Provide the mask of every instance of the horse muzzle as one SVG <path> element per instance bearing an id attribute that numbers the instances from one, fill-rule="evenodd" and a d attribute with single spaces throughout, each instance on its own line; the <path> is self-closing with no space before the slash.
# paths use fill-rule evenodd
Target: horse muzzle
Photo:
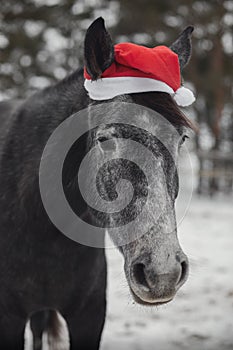
<path id="1" fill-rule="evenodd" d="M 147 305 L 158 305 L 166 303 L 172 300 L 181 286 L 184 284 L 187 279 L 188 275 L 188 261 L 187 257 L 183 254 L 181 259 L 177 254 L 175 261 L 171 267 L 165 266 L 163 270 L 160 263 L 159 269 L 154 263 L 149 263 L 141 258 L 136 259 L 130 266 L 128 276 L 128 281 L 131 292 L 136 302 L 140 304 Z"/>

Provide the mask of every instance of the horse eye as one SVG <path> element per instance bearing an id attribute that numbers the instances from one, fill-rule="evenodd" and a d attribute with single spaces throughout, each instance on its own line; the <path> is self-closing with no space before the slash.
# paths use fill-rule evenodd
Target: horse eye
<path id="1" fill-rule="evenodd" d="M 101 143 L 108 140 L 108 138 L 104 136 L 102 136 L 98 138 L 97 141 L 99 141 Z"/>
<path id="2" fill-rule="evenodd" d="M 101 134 L 97 135 L 97 139 L 96 140 L 101 143 L 102 143 L 109 140 L 113 139 L 117 137 L 117 134 L 113 133 L 108 133 L 109 132 L 105 133 L 99 133 Z"/>
<path id="3" fill-rule="evenodd" d="M 181 139 L 181 144 L 183 144 L 187 138 L 188 140 L 189 138 L 189 136 L 187 135 L 183 135 Z"/>
<path id="4" fill-rule="evenodd" d="M 104 151 L 114 151 L 116 148 L 116 142 L 114 136 L 115 135 L 111 135 L 111 138 L 107 136 L 100 136 L 97 138 L 97 142 L 99 143 L 100 148 Z M 108 144 L 103 143 L 106 141 L 109 141 Z"/>

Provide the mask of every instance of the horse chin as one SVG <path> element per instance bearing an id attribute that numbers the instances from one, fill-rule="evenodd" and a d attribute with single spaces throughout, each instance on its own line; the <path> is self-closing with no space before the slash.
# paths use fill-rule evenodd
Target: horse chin
<path id="1" fill-rule="evenodd" d="M 158 306 L 166 304 L 172 301 L 173 299 L 173 297 L 166 298 L 154 299 L 153 297 L 149 298 L 148 296 L 139 296 L 135 293 L 131 287 L 130 286 L 130 291 L 135 302 L 140 305 L 147 306 Z"/>

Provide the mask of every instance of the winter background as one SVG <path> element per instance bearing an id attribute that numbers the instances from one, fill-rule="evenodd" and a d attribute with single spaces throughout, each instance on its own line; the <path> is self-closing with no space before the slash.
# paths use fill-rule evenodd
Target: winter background
<path id="1" fill-rule="evenodd" d="M 150 46 L 165 44 L 169 45 L 186 25 L 192 24 L 196 27 L 193 36 L 193 57 L 183 75 L 187 83 L 195 92 L 197 96 L 196 104 L 185 113 L 199 126 L 199 132 L 192 135 L 187 145 L 190 157 L 181 154 L 180 165 L 181 190 L 177 204 L 178 220 L 178 233 L 181 245 L 189 258 L 191 267 L 189 279 L 172 302 L 156 308 L 142 307 L 134 303 L 130 295 L 124 275 L 122 257 L 116 249 L 107 249 L 108 269 L 108 305 L 106 321 L 101 344 L 101 350 L 146 350 L 150 349 L 165 350 L 180 350 L 188 348 L 192 350 L 233 350 L 233 158 L 232 69 L 233 42 L 232 37 L 233 15 L 233 2 L 221 0 L 205 1 L 178 0 L 173 2 L 168 0 L 112 0 L 11 0 L 0 2 L 0 100 L 25 97 L 42 88 L 64 77 L 83 63 L 83 42 L 85 31 L 93 19 L 99 16 L 103 16 L 115 42 L 129 41 Z M 64 350 L 68 348 L 67 330 L 64 324 L 59 344 L 56 349 Z M 27 325 L 25 335 L 27 350 L 31 349 L 32 343 L 29 325 Z M 46 333 L 44 335 L 44 349 L 48 349 Z"/>

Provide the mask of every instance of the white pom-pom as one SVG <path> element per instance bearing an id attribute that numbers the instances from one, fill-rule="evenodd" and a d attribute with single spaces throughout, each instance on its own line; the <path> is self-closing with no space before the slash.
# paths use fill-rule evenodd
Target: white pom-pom
<path id="1" fill-rule="evenodd" d="M 174 99 L 179 106 L 183 106 L 183 107 L 191 105 L 195 100 L 195 97 L 192 91 L 187 88 L 185 88 L 183 86 L 176 90 L 174 97 Z"/>

